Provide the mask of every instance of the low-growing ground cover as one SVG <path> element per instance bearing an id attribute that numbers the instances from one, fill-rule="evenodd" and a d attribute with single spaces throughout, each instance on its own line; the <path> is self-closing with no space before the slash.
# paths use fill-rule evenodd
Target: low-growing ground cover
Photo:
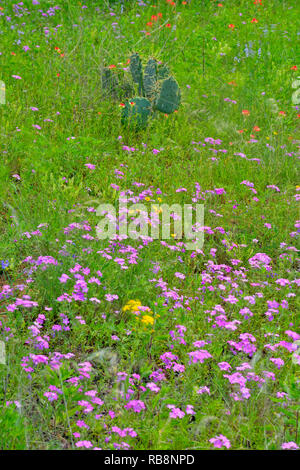
<path id="1" fill-rule="evenodd" d="M 297 288 L 299 284 L 299 261 L 298 257 L 299 211 L 298 161 L 299 157 L 299 5 L 297 0 L 189 1 L 90 1 L 82 2 L 29 0 L 17 3 L 0 1 L 1 130 L 0 199 L 0 449 L 267 449 L 297 449 L 299 445 L 299 336 L 297 321 Z M 168 64 L 182 91 L 179 110 L 169 115 L 155 114 L 144 131 L 123 127 L 120 118 L 126 95 L 114 96 L 103 89 L 102 75 L 104 66 L 123 79 L 130 81 L 129 58 L 136 51 L 146 61 L 151 57 Z M 161 205 L 204 205 L 204 243 L 201 249 L 187 249 L 187 237 L 178 237 L 176 219 L 171 222 L 169 239 L 151 237 L 151 227 L 164 225 L 160 217 Z M 143 217 L 140 237 L 118 235 L 112 239 L 99 239 L 97 227 L 102 217 L 97 207 L 109 203 L 107 221 L 113 221 L 115 207 L 118 226 L 125 214 L 130 222 Z M 127 199 L 128 207 L 119 215 L 119 202 Z"/>

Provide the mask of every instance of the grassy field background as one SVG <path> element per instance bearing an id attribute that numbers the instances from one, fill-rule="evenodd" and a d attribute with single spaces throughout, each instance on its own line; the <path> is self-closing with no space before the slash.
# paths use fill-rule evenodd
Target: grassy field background
<path id="1" fill-rule="evenodd" d="M 299 8 L 298 0 L 150 1 L 22 1 L 16 7 L 12 1 L 0 1 L 0 79 L 5 90 L 5 103 L 0 105 L 0 337 L 3 346 L 0 367 L 0 449 L 267 449 L 296 449 L 299 445 L 299 329 L 297 314 L 299 207 L 299 119 L 300 115 Z M 95 229 L 99 219 L 95 213 L 100 203 L 118 204 L 119 195 L 130 197 L 131 204 L 205 204 L 205 241 L 201 252 L 187 251 L 183 240 L 98 240 Z M 182 100 L 178 112 L 154 117 L 144 131 L 135 132 L 120 125 L 121 101 L 108 96 L 102 88 L 101 74 L 104 66 L 130 80 L 128 58 L 137 51 L 145 63 L 150 56 L 167 63 L 181 88 Z"/>

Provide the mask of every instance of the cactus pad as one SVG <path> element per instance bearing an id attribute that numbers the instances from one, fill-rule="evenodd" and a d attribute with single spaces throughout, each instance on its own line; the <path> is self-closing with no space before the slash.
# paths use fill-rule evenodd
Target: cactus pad
<path id="1" fill-rule="evenodd" d="M 101 81 L 102 79 L 102 88 L 110 95 L 116 95 L 117 93 L 118 83 L 118 79 L 108 67 L 105 67 L 102 72 Z"/>
<path id="2" fill-rule="evenodd" d="M 149 100 L 145 98 L 141 97 L 136 97 L 131 100 L 127 101 L 124 108 L 123 107 L 121 119 L 122 124 L 127 125 L 130 127 L 138 129 L 142 129 L 146 128 L 148 122 L 148 118 L 151 113 L 151 104 Z"/>
<path id="3" fill-rule="evenodd" d="M 130 70 L 133 80 L 139 87 L 139 93 L 142 94 L 143 92 L 143 80 L 142 63 L 140 58 L 138 54 L 134 53 L 130 58 Z"/>
<path id="4" fill-rule="evenodd" d="M 155 90 L 157 81 L 157 63 L 155 59 L 149 59 L 149 60 L 145 68 L 144 75 L 144 86 L 145 96 L 149 99 L 153 99 L 155 94 Z"/>
<path id="5" fill-rule="evenodd" d="M 167 65 L 166 65 L 163 64 L 158 67 L 158 80 L 163 80 L 167 78 L 171 75 L 170 70 Z"/>
<path id="6" fill-rule="evenodd" d="M 169 77 L 161 82 L 160 89 L 157 98 L 155 102 L 155 109 L 167 114 L 171 114 L 173 112 L 178 109 L 180 102 L 181 95 L 180 93 L 180 89 L 177 82 L 173 77 Z"/>

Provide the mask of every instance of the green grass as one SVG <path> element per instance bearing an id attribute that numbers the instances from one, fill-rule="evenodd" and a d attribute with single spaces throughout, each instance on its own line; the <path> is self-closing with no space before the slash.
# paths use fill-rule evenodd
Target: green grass
<path id="1" fill-rule="evenodd" d="M 299 380 L 297 376 L 297 298 L 299 211 L 297 200 L 299 145 L 299 108 L 292 99 L 299 70 L 299 9 L 298 0 L 246 1 L 206 1 L 168 2 L 164 0 L 112 2 L 78 2 L 41 0 L 37 6 L 26 0 L 16 16 L 12 2 L 0 1 L 0 78 L 6 85 L 6 103 L 0 106 L 0 261 L 9 263 L 0 265 L 0 339 L 5 342 L 6 362 L 0 365 L 0 449 L 79 449 L 83 440 L 100 449 L 214 449 L 211 439 L 221 434 L 229 440 L 232 449 L 281 449 L 284 443 L 292 442 L 299 445 Z M 96 236 L 97 214 L 87 209 L 108 202 L 118 208 L 118 192 L 128 190 L 150 208 L 150 204 L 204 204 L 206 233 L 202 254 L 184 250 L 181 240 L 152 240 L 100 241 Z M 167 64 L 181 87 L 182 100 L 178 112 L 168 116 L 157 114 L 144 131 L 136 132 L 122 127 L 120 101 L 110 97 L 102 90 L 101 73 L 104 66 L 115 65 L 114 74 L 130 78 L 127 61 L 133 52 L 138 52 L 144 61 L 153 56 Z M 80 272 L 88 289 L 84 300 L 56 301 L 65 293 L 71 296 L 77 280 L 70 270 L 77 264 L 91 271 Z M 141 323 L 142 314 L 123 310 L 130 300 L 139 300 L 156 320 L 153 325 Z M 188 352 L 205 349 L 212 357 L 190 365 Z M 183 370 L 168 368 L 161 355 L 174 353 Z M 241 395 L 240 387 L 223 376 L 240 373 L 248 390 Z M 154 380 L 150 375 L 161 368 L 166 380 L 156 382 L 159 392 L 145 387 Z M 257 252 L 269 256 L 270 264 L 253 267 L 250 261 Z M 192 404 L 195 413 L 173 418 L 168 404 L 185 411 Z M 138 412 L 125 407 L 129 400 L 141 400 L 146 408 Z M 186 327 L 183 343 L 169 335 L 179 325 Z M 56 264 L 34 263 L 28 259 L 52 256 Z M 122 437 L 113 428 L 132 428 L 137 435 Z M 52 402 L 45 394 L 52 385 L 59 390 Z M 91 371 L 81 376 L 80 363 L 91 363 Z M 43 362 L 33 366 L 32 356 L 41 353 Z M 92 402 L 93 409 L 85 412 L 81 400 Z M 103 405 L 84 392 L 95 390 Z M 29 305 L 18 302 L 24 295 L 35 304 Z M 284 363 L 279 369 L 270 358 L 282 359 Z M 54 353 L 69 355 L 54 363 Z M 220 370 L 222 361 L 230 364 L 230 371 Z M 106 300 L 106 293 L 119 296 L 113 302 Z M 64 273 L 71 277 L 65 284 L 59 280 Z M 123 258 L 128 269 L 122 269 L 117 258 Z M 252 370 L 235 369 L 248 362 Z M 34 330 L 41 320 L 40 314 L 46 317 L 42 327 Z M 239 311 L 249 307 L 249 319 Z M 196 393 L 204 385 L 211 393 Z M 86 162 L 96 165 L 94 171 L 85 166 Z M 101 284 L 87 283 L 95 276 Z M 206 342 L 200 347 L 192 344 L 199 340 Z M 77 421 L 85 421 L 86 427 L 78 427 Z M 140 382 L 135 381 L 131 374 L 139 374 Z M 65 229 L 74 223 L 80 224 L 71 230 Z M 150 19 L 159 12 L 162 18 Z M 128 374 L 120 381 L 120 372 Z M 198 187 L 198 201 L 193 200 Z"/>

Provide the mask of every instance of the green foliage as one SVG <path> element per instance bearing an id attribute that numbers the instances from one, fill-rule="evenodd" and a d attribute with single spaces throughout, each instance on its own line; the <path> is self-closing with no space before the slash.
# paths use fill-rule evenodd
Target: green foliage
<path id="1" fill-rule="evenodd" d="M 112 450 L 114 443 L 127 442 L 132 449 L 212 449 L 210 439 L 222 433 L 230 440 L 232 449 L 280 449 L 283 442 L 299 441 L 299 387 L 293 340 L 286 331 L 298 331 L 297 265 L 296 236 L 299 211 L 296 198 L 299 181 L 297 163 L 299 117 L 291 98 L 297 90 L 292 86 L 299 74 L 299 63 L 295 63 L 298 27 L 298 0 L 261 2 L 223 2 L 223 8 L 207 0 L 203 9 L 197 0 L 173 7 L 164 0 L 153 2 L 90 1 L 84 9 L 76 2 L 56 0 L 34 7 L 29 0 L 23 3 L 30 11 L 23 22 L 9 1 L 1 18 L 1 78 L 6 84 L 6 105 L 0 105 L 1 147 L 0 184 L 0 260 L 9 260 L 9 267 L 0 269 L 0 340 L 5 344 L 6 364 L 0 364 L 0 449 L 71 449 L 77 440 L 91 440 L 94 446 Z M 205 204 L 205 241 L 202 253 L 184 252 L 180 240 L 113 240 L 111 244 L 96 239 L 95 228 L 100 219 L 94 211 L 103 202 L 116 206 L 120 193 L 147 204 L 190 204 L 193 199 Z M 134 49 L 144 58 L 158 57 L 170 65 L 181 87 L 184 108 L 167 116 L 154 110 L 154 103 L 171 73 L 166 65 L 157 65 L 154 97 L 151 93 L 155 75 L 151 71 L 140 95 L 125 62 Z M 185 367 L 184 373 L 164 369 L 167 378 L 157 383 L 160 391 L 141 390 L 139 384 L 149 385 L 151 372 L 163 367 L 160 356 L 171 350 Z M 136 315 L 122 310 L 129 299 L 138 299 L 157 315 L 153 328 L 140 326 Z M 58 370 L 39 362 L 32 371 L 24 370 L 24 359 L 33 354 L 51 357 L 54 352 L 73 355 Z M 132 385 L 128 377 L 134 373 L 142 377 L 132 397 L 144 400 L 147 408 L 138 414 L 124 408 L 124 397 Z M 80 281 L 88 267 L 86 301 L 57 302 L 61 294 L 72 295 L 73 282 Z M 245 377 L 252 396 L 237 402 L 231 395 L 239 389 L 223 376 L 238 373 Z M 196 341 L 204 341 L 213 358 L 202 364 L 189 364 L 188 354 Z M 252 358 L 242 351 L 233 351 L 228 341 L 240 342 L 239 334 L 253 334 L 257 351 Z M 125 122 L 133 131 L 157 116 L 143 134 L 128 132 L 120 126 L 120 97 L 127 95 L 134 104 L 127 103 Z M 93 398 L 84 392 L 96 390 L 104 404 L 87 414 L 77 402 Z M 272 257 L 272 269 L 252 269 L 248 259 L 258 252 Z M 195 415 L 170 420 L 168 403 L 186 410 L 186 404 L 194 405 Z M 78 364 L 90 360 L 93 371 L 78 384 L 68 381 L 80 375 Z M 57 259 L 58 265 L 35 266 L 23 260 L 51 255 Z M 159 5 L 164 18 L 145 33 L 146 23 L 155 11 L 150 3 Z M 111 432 L 113 426 L 135 429 L 138 438 L 123 437 Z M 185 326 L 185 345 L 171 339 L 170 331 L 176 332 L 176 324 Z M 38 302 L 36 307 L 6 308 L 23 297 Z M 60 5 L 54 15 L 42 16 L 39 10 L 47 4 Z M 280 304 L 272 320 L 266 316 L 268 300 Z M 61 390 L 56 400 L 50 402 L 45 395 L 51 385 Z M 34 338 L 39 314 L 47 316 L 43 326 Z M 33 347 L 39 336 L 49 342 L 49 348 Z M 115 67 L 99 73 L 99 59 Z M 251 42 L 255 54 L 245 57 L 245 44 Z M 283 357 L 284 365 L 278 369 L 269 359 Z M 103 274 L 100 286 L 92 281 L 98 270 Z M 248 307 L 254 316 L 242 316 L 241 307 Z M 220 370 L 219 362 L 229 362 L 230 371 Z M 118 300 L 106 301 L 105 294 L 118 294 Z M 208 386 L 211 393 L 197 394 L 198 388 Z M 69 273 L 77 262 L 82 267 L 79 273 Z M 77 420 L 84 420 L 90 429 L 76 426 Z M 224 329 L 221 306 L 229 321 Z M 120 372 L 128 374 L 126 381 L 118 381 Z M 61 314 L 68 315 L 69 325 L 63 324 Z M 63 273 L 74 280 L 59 281 Z M 133 211 L 128 205 L 128 219 L 134 218 Z M 246 361 L 253 369 L 240 369 Z M 215 188 L 224 188 L 224 194 L 216 194 Z M 275 380 L 264 375 L 266 371 L 275 375 Z M 165 28 L 165 20 L 177 27 Z M 64 58 L 54 50 L 60 46 Z M 93 171 L 86 166 L 87 162 L 95 165 Z M 228 302 L 234 295 L 238 303 Z M 148 63 L 145 59 L 144 82 Z M 111 420 L 109 410 L 116 412 Z M 186 279 L 177 278 L 179 271 Z"/>
<path id="2" fill-rule="evenodd" d="M 21 414 L 21 410 L 18 410 L 15 404 L 7 404 L 0 412 L 0 450 L 24 450 L 27 448 L 26 441 L 26 431 L 28 432 L 30 428 L 26 428 L 23 418 Z"/>

